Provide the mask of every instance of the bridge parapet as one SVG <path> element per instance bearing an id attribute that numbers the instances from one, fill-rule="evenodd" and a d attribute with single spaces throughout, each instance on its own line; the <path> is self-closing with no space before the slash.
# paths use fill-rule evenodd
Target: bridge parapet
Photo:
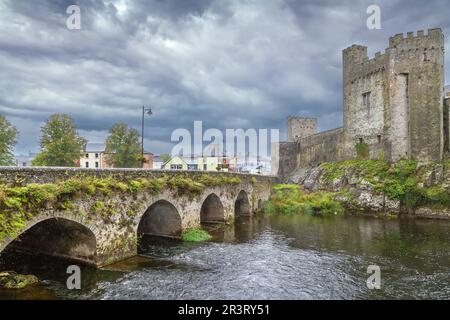
<path id="1" fill-rule="evenodd" d="M 0 167 L 0 183 L 9 184 L 14 184 L 18 185 L 30 183 L 52 183 L 56 181 L 62 180 L 77 176 L 85 176 L 101 178 L 108 177 L 114 177 L 126 179 L 141 178 L 157 178 L 165 175 L 178 176 L 188 176 L 194 179 L 205 175 L 212 176 L 233 176 L 238 177 L 245 181 L 249 181 L 253 178 L 261 182 L 275 183 L 278 179 L 276 176 L 256 175 L 255 174 L 206 171 L 187 171 L 165 170 L 131 169 L 102 169 L 51 167 Z"/>

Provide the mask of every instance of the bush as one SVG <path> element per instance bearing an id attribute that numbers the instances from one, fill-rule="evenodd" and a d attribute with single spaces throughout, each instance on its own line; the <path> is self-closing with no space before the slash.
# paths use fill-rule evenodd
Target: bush
<path id="1" fill-rule="evenodd" d="M 355 145 L 357 156 L 357 157 L 361 159 L 365 159 L 369 158 L 369 145 L 366 143 L 358 143 Z"/>
<path id="2" fill-rule="evenodd" d="M 274 214 L 272 213 L 291 214 L 299 214 L 318 215 L 325 216 L 342 214 L 344 210 L 341 204 L 333 198 L 335 194 L 327 192 L 306 193 L 297 185 L 282 184 L 284 185 L 276 185 L 274 188 L 274 193 L 266 204 L 264 209 L 265 213 Z"/>
<path id="3" fill-rule="evenodd" d="M 212 236 L 206 231 L 202 229 L 198 228 L 193 228 L 184 232 L 182 236 L 182 240 L 188 242 L 200 242 L 207 241 L 212 239 Z"/>

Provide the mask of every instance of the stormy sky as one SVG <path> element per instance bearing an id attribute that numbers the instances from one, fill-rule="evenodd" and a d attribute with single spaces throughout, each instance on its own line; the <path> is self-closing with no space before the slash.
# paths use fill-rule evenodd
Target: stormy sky
<path id="1" fill-rule="evenodd" d="M 336 0 L 135 0 L 68 0 L 0 0 L 0 114 L 5 115 L 21 132 L 16 154 L 39 150 L 40 125 L 53 113 L 67 113 L 74 118 L 81 134 L 92 142 L 102 142 L 114 122 L 125 122 L 140 129 L 140 106 L 151 106 L 154 114 L 146 121 L 146 149 L 156 153 L 169 152 L 171 148 L 170 135 L 175 128 L 193 129 L 193 120 L 203 120 L 203 128 L 279 128 L 284 137 L 285 118 L 289 115 L 318 116 L 321 131 L 342 125 L 342 73 L 341 50 L 354 43 L 368 45 L 370 57 L 388 47 L 388 37 L 397 33 L 440 27 L 450 36 L 450 6 L 448 0 L 388 0 L 384 1 Z M 66 26 L 66 8 L 73 3 L 81 7 L 81 30 L 68 30 Z M 382 30 L 370 30 L 366 27 L 367 7 L 373 4 L 381 6 Z M 447 67 L 446 78 L 450 80 L 450 71 Z M 450 48 L 449 40 L 446 36 L 446 47 Z M 447 53 L 446 64 L 450 62 Z"/>

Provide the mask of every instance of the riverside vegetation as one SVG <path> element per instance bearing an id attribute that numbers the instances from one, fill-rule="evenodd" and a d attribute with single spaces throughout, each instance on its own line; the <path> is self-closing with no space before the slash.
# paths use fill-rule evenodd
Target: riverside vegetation
<path id="1" fill-rule="evenodd" d="M 35 183 L 21 186 L 15 186 L 0 184 L 0 240 L 6 238 L 15 238 L 23 229 L 28 221 L 41 209 L 50 208 L 57 210 L 70 210 L 75 209 L 75 200 L 81 197 L 93 197 L 98 193 L 106 195 L 113 193 L 133 194 L 144 191 L 154 194 L 158 194 L 165 189 L 171 190 L 178 195 L 185 195 L 189 197 L 194 197 L 198 195 L 207 187 L 225 185 L 235 185 L 241 182 L 239 177 L 220 175 L 202 175 L 194 180 L 188 176 L 181 174 L 176 176 L 166 175 L 156 178 L 143 178 L 132 180 L 124 180 L 111 177 L 103 178 L 98 178 L 81 176 L 54 183 L 40 184 Z M 108 214 L 103 201 L 96 201 L 90 211 L 84 214 Z"/>
<path id="2" fill-rule="evenodd" d="M 212 239 L 212 236 L 206 231 L 202 229 L 198 228 L 193 228 L 188 230 L 187 230 L 183 233 L 182 238 L 183 241 L 192 242 L 200 242 L 207 241 Z"/>
<path id="3" fill-rule="evenodd" d="M 404 160 L 391 164 L 381 160 L 351 160 L 337 163 L 324 163 L 318 167 L 306 170 L 295 175 L 291 179 L 291 184 L 278 185 L 274 187 L 274 192 L 265 209 L 268 213 L 276 212 L 285 213 L 299 213 L 319 215 L 336 215 L 344 212 L 353 212 L 413 213 L 420 208 L 426 207 L 432 210 L 445 210 L 450 209 L 450 161 L 426 165 L 418 165 L 416 161 Z"/>

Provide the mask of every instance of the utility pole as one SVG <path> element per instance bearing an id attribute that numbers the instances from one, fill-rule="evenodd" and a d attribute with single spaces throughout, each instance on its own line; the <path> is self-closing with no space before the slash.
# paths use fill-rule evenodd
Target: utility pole
<path id="1" fill-rule="evenodd" d="M 145 114 L 152 115 L 152 109 L 150 108 L 145 108 L 145 106 L 142 106 L 142 126 L 141 145 L 141 166 L 143 169 L 144 163 L 144 136 L 145 118 Z"/>

